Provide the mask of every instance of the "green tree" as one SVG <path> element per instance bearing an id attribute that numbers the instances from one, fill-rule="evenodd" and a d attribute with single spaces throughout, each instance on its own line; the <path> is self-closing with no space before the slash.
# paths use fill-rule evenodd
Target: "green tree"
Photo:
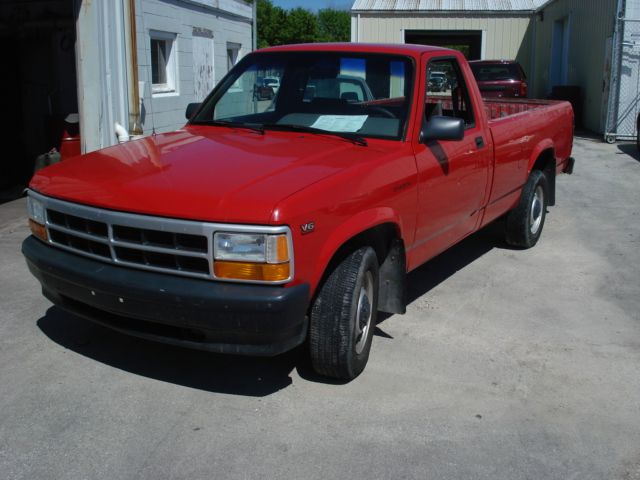
<path id="1" fill-rule="evenodd" d="M 304 8 L 297 8 L 290 10 L 286 10 L 274 5 L 271 0 L 257 0 L 257 20 L 258 48 L 283 44 L 325 42 L 350 41 L 350 16 L 348 12 L 329 8 L 320 10 L 317 15 Z"/>
<path id="2" fill-rule="evenodd" d="M 288 11 L 286 17 L 286 22 L 284 39 L 286 44 L 299 43 L 309 43 L 316 42 L 318 38 L 318 25 L 316 16 L 308 10 L 301 8 L 295 8 Z"/>
<path id="3" fill-rule="evenodd" d="M 351 21 L 349 12 L 329 8 L 319 10 L 317 17 L 319 34 L 318 41 L 331 42 L 345 42 L 350 41 L 350 25 Z"/>
<path id="4" fill-rule="evenodd" d="M 257 20 L 258 48 L 263 48 L 268 46 L 279 45 L 286 43 L 284 35 L 287 25 L 287 12 L 281 8 L 272 4 L 271 0 L 258 0 L 257 5 Z"/>

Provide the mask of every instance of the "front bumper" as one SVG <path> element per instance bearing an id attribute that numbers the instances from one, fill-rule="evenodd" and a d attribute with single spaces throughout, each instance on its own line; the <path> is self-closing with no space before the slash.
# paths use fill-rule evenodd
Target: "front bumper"
<path id="1" fill-rule="evenodd" d="M 30 270 L 42 285 L 43 294 L 55 304 L 70 312 L 124 333 L 152 340 L 221 353 L 272 356 L 290 350 L 304 341 L 307 331 L 306 313 L 309 300 L 309 286 L 305 284 L 289 287 L 224 283 L 132 269 L 86 258 L 46 245 L 32 236 L 23 241 L 22 250 Z"/>

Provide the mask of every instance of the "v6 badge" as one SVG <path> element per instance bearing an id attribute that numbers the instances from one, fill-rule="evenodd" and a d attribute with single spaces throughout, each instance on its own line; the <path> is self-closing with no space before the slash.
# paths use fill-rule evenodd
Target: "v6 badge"
<path id="1" fill-rule="evenodd" d="M 302 224 L 301 227 L 301 232 L 303 235 L 306 234 L 311 233 L 314 231 L 315 227 L 315 223 L 313 222 L 308 222 L 310 223 Z"/>

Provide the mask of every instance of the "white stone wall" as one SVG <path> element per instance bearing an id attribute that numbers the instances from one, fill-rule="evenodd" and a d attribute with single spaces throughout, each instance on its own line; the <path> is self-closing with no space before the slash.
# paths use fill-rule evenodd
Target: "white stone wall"
<path id="1" fill-rule="evenodd" d="M 189 103 L 202 100 L 202 85 L 214 85 L 227 73 L 227 43 L 241 44 L 239 58 L 252 50 L 252 6 L 243 0 L 137 0 L 136 7 L 137 50 L 140 82 L 146 82 L 140 93 L 143 102 L 142 119 L 145 134 L 150 134 L 154 125 L 157 132 L 171 131 L 183 126 L 185 122 L 184 112 Z M 177 57 L 177 80 L 175 93 L 152 94 L 151 77 L 150 31 L 155 31 L 171 33 L 176 35 L 175 45 Z M 204 62 L 205 38 L 209 37 L 209 31 L 213 37 L 213 79 Z M 196 30 L 196 47 L 194 51 L 194 27 Z M 195 78 L 194 75 L 204 75 L 206 78 Z"/>

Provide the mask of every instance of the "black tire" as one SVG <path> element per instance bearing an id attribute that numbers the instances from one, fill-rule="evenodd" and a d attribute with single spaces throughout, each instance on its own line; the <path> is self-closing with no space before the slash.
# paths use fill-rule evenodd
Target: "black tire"
<path id="1" fill-rule="evenodd" d="M 367 363 L 377 317 L 379 270 L 377 256 L 371 247 L 363 247 L 349 255 L 333 270 L 322 287 L 313 304 L 310 317 L 309 345 L 312 364 L 315 371 L 325 376 L 348 380 L 355 378 L 363 371 Z M 363 296 L 373 298 L 362 299 L 363 290 L 369 291 Z M 367 324 L 366 331 L 363 327 L 365 319 Z"/>
<path id="2" fill-rule="evenodd" d="M 510 245 L 525 248 L 531 248 L 536 244 L 542 232 L 546 216 L 548 194 L 549 190 L 547 178 L 543 172 L 539 170 L 534 170 L 531 173 L 523 189 L 521 197 L 517 206 L 507 214 L 506 221 L 506 242 Z"/>

